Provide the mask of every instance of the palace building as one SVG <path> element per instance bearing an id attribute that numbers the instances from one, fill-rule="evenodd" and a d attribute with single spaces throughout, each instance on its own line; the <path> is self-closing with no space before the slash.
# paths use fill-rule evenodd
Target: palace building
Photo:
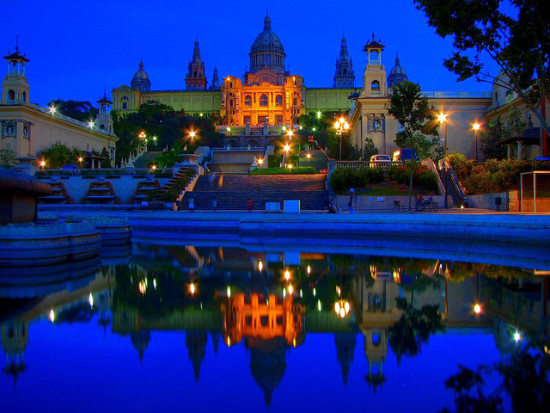
<path id="1" fill-rule="evenodd" d="M 111 107 L 111 101 L 105 96 L 98 101 L 99 107 L 98 117 L 94 121 L 87 124 L 55 112 L 54 108 L 45 108 L 30 103 L 29 93 L 30 89 L 25 73 L 26 65 L 29 61 L 19 50 L 16 45 L 15 52 L 4 56 L 8 63 L 8 72 L 2 83 L 2 91 L 0 101 L 0 149 L 5 157 L 9 153 L 11 157 L 29 161 L 38 156 L 44 150 L 59 142 L 69 147 L 75 147 L 87 153 L 95 152 L 100 153 L 105 148 L 108 152 L 114 165 L 115 149 L 118 139 L 114 133 L 112 120 L 110 115 Z M 93 168 L 95 159 L 91 156 L 89 160 Z"/>

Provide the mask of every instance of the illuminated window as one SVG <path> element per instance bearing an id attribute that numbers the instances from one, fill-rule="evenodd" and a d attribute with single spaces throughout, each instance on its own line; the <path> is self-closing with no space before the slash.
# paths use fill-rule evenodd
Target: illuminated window
<path id="1" fill-rule="evenodd" d="M 268 106 L 268 98 L 266 94 L 262 94 L 260 97 L 260 106 L 264 107 Z"/>

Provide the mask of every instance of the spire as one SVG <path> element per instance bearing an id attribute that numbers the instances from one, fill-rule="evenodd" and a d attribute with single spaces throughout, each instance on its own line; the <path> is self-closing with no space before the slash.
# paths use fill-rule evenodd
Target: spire
<path id="1" fill-rule="evenodd" d="M 407 75 L 404 69 L 400 64 L 400 60 L 398 54 L 396 54 L 395 62 L 394 66 L 391 70 L 389 75 L 387 79 L 388 87 L 391 87 L 403 81 L 408 79 Z"/>
<path id="2" fill-rule="evenodd" d="M 350 88 L 354 87 L 355 81 L 355 77 L 352 64 L 352 60 L 350 59 L 347 46 L 347 41 L 343 35 L 341 42 L 340 54 L 336 61 L 336 69 L 334 79 L 334 88 Z"/>
<path id="3" fill-rule="evenodd" d="M 212 82 L 210 88 L 212 90 L 219 90 L 220 88 L 218 72 L 217 67 L 214 67 Z"/>
<path id="4" fill-rule="evenodd" d="M 269 30 L 271 30 L 271 20 L 268 14 L 266 12 L 266 16 L 264 20 L 264 31 Z"/>
<path id="5" fill-rule="evenodd" d="M 200 54 L 199 43 L 198 39 L 196 39 L 194 45 L 193 58 L 193 62 L 201 62 L 201 58 Z"/>
<path id="6" fill-rule="evenodd" d="M 193 56 L 191 60 L 188 65 L 188 72 L 185 78 L 186 84 L 186 89 L 191 90 L 205 90 L 207 87 L 207 81 L 205 73 L 205 67 L 204 63 L 201 59 L 198 39 L 196 39 L 194 43 Z"/>

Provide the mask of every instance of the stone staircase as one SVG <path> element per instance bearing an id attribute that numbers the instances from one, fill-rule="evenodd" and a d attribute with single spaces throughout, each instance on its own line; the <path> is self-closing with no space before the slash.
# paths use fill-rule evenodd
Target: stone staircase
<path id="1" fill-rule="evenodd" d="M 38 198 L 38 203 L 51 204 L 64 204 L 69 201 L 69 197 L 65 188 L 64 184 L 58 180 L 51 180 L 47 183 L 52 187 L 52 195 L 42 197 Z"/>
<path id="2" fill-rule="evenodd" d="M 112 204 L 116 203 L 114 191 L 110 182 L 100 178 L 93 182 L 91 184 L 84 199 L 85 199 L 85 203 L 92 204 Z"/>
<path id="3" fill-rule="evenodd" d="M 183 175 L 187 173 L 187 171 L 191 168 L 185 167 L 181 167 L 177 172 L 177 173 L 173 175 L 165 186 L 157 188 L 156 192 L 154 194 L 153 199 L 156 201 L 161 201 L 163 198 L 164 193 L 168 190 L 179 180 L 180 180 Z"/>
<path id="4" fill-rule="evenodd" d="M 213 210 L 213 200 L 217 201 L 217 210 L 247 210 L 249 197 L 253 202 L 253 210 L 265 210 L 265 202 L 280 202 L 282 210 L 284 200 L 300 200 L 301 210 L 322 210 L 327 208 L 328 202 L 328 193 L 325 189 L 326 175 L 221 175 L 200 176 L 193 191 L 186 192 L 179 209 L 184 210 L 188 208 L 189 199 L 193 197 L 196 210 Z"/>

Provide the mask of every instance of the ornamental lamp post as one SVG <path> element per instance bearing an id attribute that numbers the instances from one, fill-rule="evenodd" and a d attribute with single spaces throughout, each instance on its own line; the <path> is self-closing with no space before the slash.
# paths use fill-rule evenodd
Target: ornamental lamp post
<path id="1" fill-rule="evenodd" d="M 336 130 L 336 134 L 339 135 L 340 140 L 339 145 L 339 160 L 343 159 L 342 158 L 342 139 L 343 133 L 349 129 L 349 124 L 345 121 L 344 117 L 341 117 L 340 119 L 335 122 L 334 126 Z"/>
<path id="2" fill-rule="evenodd" d="M 444 134 L 444 154 L 445 176 L 445 189 L 444 208 L 448 208 L 448 202 L 447 198 L 448 194 L 448 176 L 447 143 L 447 114 L 440 112 L 438 116 L 438 121 L 439 119 L 440 124 L 445 125 Z"/>
<path id="3" fill-rule="evenodd" d="M 473 130 L 474 130 L 475 140 L 475 159 L 477 163 L 478 161 L 478 130 L 479 130 L 481 125 L 476 121 L 472 126 Z"/>

